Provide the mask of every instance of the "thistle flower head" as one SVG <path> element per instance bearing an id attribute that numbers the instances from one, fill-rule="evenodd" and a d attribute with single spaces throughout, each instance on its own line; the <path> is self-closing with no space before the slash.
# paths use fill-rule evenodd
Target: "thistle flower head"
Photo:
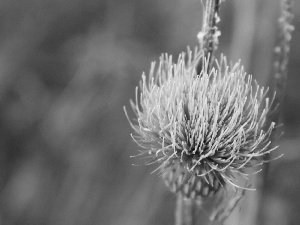
<path id="1" fill-rule="evenodd" d="M 158 68 L 152 63 L 148 79 L 143 73 L 140 90 L 136 89 L 136 101 L 130 103 L 137 118 L 137 124 L 130 123 L 134 131 L 132 138 L 141 148 L 139 156 L 144 156 L 147 160 L 146 165 L 158 163 L 157 172 L 161 174 L 166 184 L 175 192 L 181 191 L 186 197 L 205 197 L 214 195 L 223 186 L 229 184 L 236 186 L 235 181 L 236 175 L 246 175 L 246 168 L 263 163 L 262 156 L 269 153 L 275 149 L 270 147 L 269 137 L 274 127 L 274 122 L 266 128 L 266 117 L 270 108 L 270 102 L 266 96 L 267 90 L 258 86 L 251 76 L 245 73 L 242 66 L 238 63 L 232 66 L 228 66 L 225 56 L 221 56 L 220 60 L 216 60 L 211 70 L 208 72 L 208 59 L 201 59 L 201 53 L 195 49 L 194 53 L 188 49 L 187 56 L 183 52 L 179 57 L 177 63 L 172 62 L 172 56 L 165 55 L 161 56 Z M 201 73 L 197 74 L 195 68 L 199 60 L 203 60 L 203 67 Z"/>

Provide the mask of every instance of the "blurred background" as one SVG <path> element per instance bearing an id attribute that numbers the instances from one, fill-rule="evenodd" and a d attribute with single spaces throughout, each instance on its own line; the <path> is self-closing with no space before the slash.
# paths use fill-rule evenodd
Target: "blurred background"
<path id="1" fill-rule="evenodd" d="M 104 225 L 155 225 L 173 224 L 175 196 L 166 189 L 158 176 L 149 174 L 155 167 L 131 166 L 140 162 L 129 157 L 137 152 L 137 147 L 130 138 L 131 129 L 123 112 L 123 106 L 129 107 L 129 99 L 134 97 L 134 92 L 143 71 L 149 72 L 151 61 L 157 60 L 162 51 L 176 56 L 188 46 L 197 46 L 196 36 L 201 26 L 202 10 L 200 0 L 128 0 L 124 1 L 106 0 L 0 0 L 0 225 L 34 224 L 55 225 L 87 224 Z M 295 0 L 293 10 L 295 14 L 294 23 L 296 29 L 293 34 L 286 94 L 283 106 L 284 135 L 279 141 L 279 153 L 285 153 L 284 157 L 272 164 L 268 182 L 268 191 L 265 196 L 266 206 L 263 213 L 267 224 L 277 225 L 290 224 L 300 224 L 300 138 L 300 91 L 300 28 L 300 1 Z M 252 74 L 261 85 L 266 85 L 272 66 L 272 53 L 276 35 L 276 24 L 279 13 L 278 0 L 226 0 L 221 6 L 221 21 L 219 25 L 222 33 L 218 53 L 224 52 L 233 62 L 240 59 L 248 72 Z M 129 110 L 130 118 L 134 114 Z"/>

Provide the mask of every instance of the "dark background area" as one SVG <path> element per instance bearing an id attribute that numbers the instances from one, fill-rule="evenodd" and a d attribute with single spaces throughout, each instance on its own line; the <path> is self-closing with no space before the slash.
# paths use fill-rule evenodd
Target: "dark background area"
<path id="1" fill-rule="evenodd" d="M 149 71 L 151 61 L 157 60 L 162 51 L 172 54 L 176 57 L 189 46 L 197 46 L 196 36 L 201 27 L 202 11 L 200 0 L 122 0 L 0 0 L 0 225 L 34 224 L 55 225 L 88 224 L 111 225 L 157 225 L 173 224 L 175 196 L 166 189 L 158 176 L 149 174 L 155 167 L 135 167 L 130 164 L 139 162 L 128 157 L 135 154 L 138 148 L 130 138 L 131 130 L 123 111 L 123 106 L 129 107 L 129 99 L 134 97 L 134 92 L 143 71 Z M 300 131 L 300 75 L 300 29 L 300 2 L 295 0 L 293 10 L 295 14 L 294 23 L 296 29 L 293 34 L 286 94 L 283 106 L 284 135 L 278 142 L 280 146 L 278 152 L 286 155 L 271 165 L 264 215 L 268 224 L 276 225 L 291 224 L 300 224 L 300 141 L 299 137 Z M 241 59 L 247 72 L 253 75 L 261 85 L 266 85 L 272 66 L 272 53 L 276 35 L 276 24 L 279 13 L 278 0 L 227 0 L 221 4 L 220 41 L 218 54 L 222 52 L 234 61 Z"/>

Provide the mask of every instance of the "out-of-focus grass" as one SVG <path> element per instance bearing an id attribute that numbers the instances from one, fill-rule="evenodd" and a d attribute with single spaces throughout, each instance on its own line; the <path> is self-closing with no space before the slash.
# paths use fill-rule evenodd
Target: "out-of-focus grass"
<path id="1" fill-rule="evenodd" d="M 123 105 L 130 107 L 128 99 L 134 97 L 135 88 L 143 71 L 149 71 L 151 61 L 156 60 L 161 52 L 168 52 L 175 55 L 184 50 L 186 45 L 196 46 L 196 34 L 200 28 L 201 14 L 199 0 L 179 1 L 138 1 L 128 0 L 124 2 L 87 0 L 52 1 L 48 0 L 10 0 L 0 2 L 1 19 L 0 24 L 0 168 L 0 224 L 82 224 L 125 225 L 172 224 L 175 197 L 166 190 L 158 176 L 149 174 L 153 168 L 141 166 L 133 167 L 132 163 L 143 164 L 129 157 L 137 152 L 137 147 L 131 140 L 129 135 L 131 130 L 122 110 Z M 287 155 L 273 165 L 270 177 L 270 192 L 267 199 L 270 206 L 266 210 L 266 217 L 274 224 L 298 224 L 300 220 L 292 210 L 297 208 L 300 196 L 297 191 L 299 187 L 299 118 L 300 106 L 298 89 L 300 82 L 298 75 L 300 68 L 298 60 L 300 53 L 299 44 L 300 34 L 296 26 L 300 24 L 300 3 L 295 1 L 294 8 L 296 29 L 292 43 L 288 85 L 284 106 L 285 135 L 281 140 L 281 151 Z M 244 4 L 237 0 L 225 2 L 222 6 L 220 28 L 222 32 L 219 51 L 231 55 L 233 59 L 241 58 L 250 72 L 262 82 L 266 81 L 271 64 L 270 47 L 274 43 L 276 10 L 271 1 L 254 1 Z M 252 14 L 244 14 L 250 6 Z M 279 215 L 284 222 L 278 222 Z"/>

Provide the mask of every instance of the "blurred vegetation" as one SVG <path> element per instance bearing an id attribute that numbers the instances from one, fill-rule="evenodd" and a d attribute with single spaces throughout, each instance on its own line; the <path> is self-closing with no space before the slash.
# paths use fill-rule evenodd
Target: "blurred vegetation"
<path id="1" fill-rule="evenodd" d="M 176 55 L 186 49 L 186 45 L 197 46 L 196 34 L 200 29 L 202 14 L 200 0 L 129 0 L 125 1 L 105 0 L 1 0 L 0 5 L 0 175 L 0 224 L 50 224 L 151 225 L 172 224 L 175 197 L 167 191 L 158 176 L 149 174 L 154 168 L 141 166 L 133 167 L 131 163 L 140 164 L 128 156 L 135 154 L 138 147 L 130 140 L 131 130 L 122 109 L 124 105 L 129 107 L 129 99 L 134 97 L 135 88 L 138 84 L 142 71 L 149 71 L 150 62 L 157 59 L 162 51 Z M 265 213 L 269 225 L 299 224 L 300 152 L 299 126 L 300 102 L 300 62 L 300 29 L 300 2 L 295 0 L 293 9 L 295 14 L 294 22 L 296 29 L 293 35 L 287 87 L 283 108 L 284 136 L 279 140 L 280 150 L 285 156 L 272 164 Z M 260 84 L 266 84 L 272 64 L 272 49 L 276 36 L 276 24 L 279 6 L 272 0 L 233 0 L 224 2 L 221 9 L 221 33 L 219 52 L 223 52 L 233 60 L 241 59 L 247 71 L 253 74 Z"/>

